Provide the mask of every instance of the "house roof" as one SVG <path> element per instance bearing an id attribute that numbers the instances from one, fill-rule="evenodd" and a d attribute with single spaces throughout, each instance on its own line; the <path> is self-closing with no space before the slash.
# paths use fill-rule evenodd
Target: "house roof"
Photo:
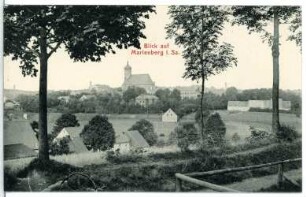
<path id="1" fill-rule="evenodd" d="M 228 101 L 228 106 L 245 107 L 248 107 L 248 101 Z"/>
<path id="2" fill-rule="evenodd" d="M 70 140 L 68 144 L 70 152 L 77 153 L 87 152 L 88 150 L 80 137 L 75 137 L 71 140 Z"/>
<path id="3" fill-rule="evenodd" d="M 164 115 L 169 114 L 171 113 L 176 115 L 176 114 L 170 107 L 164 114 Z"/>
<path id="4" fill-rule="evenodd" d="M 29 121 L 19 120 L 21 121 L 4 121 L 3 129 L 4 137 L 4 145 L 17 144 L 23 144 L 32 149 L 37 149 L 38 147 L 38 141 L 33 130 L 32 129 Z"/>
<path id="5" fill-rule="evenodd" d="M 79 135 L 81 132 L 83 127 L 79 126 L 80 127 L 66 127 L 61 130 L 65 129 L 68 133 L 71 138 L 75 138 L 80 136 Z"/>
<path id="6" fill-rule="evenodd" d="M 123 85 L 154 85 L 154 83 L 151 78 L 149 74 L 134 74 L 129 77 L 129 78 L 125 80 Z"/>
<path id="7" fill-rule="evenodd" d="M 130 138 L 132 145 L 133 146 L 137 148 L 144 148 L 149 147 L 149 144 L 147 142 L 140 133 L 136 130 L 131 130 L 133 131 L 127 131 L 126 133 L 129 138 Z"/>
<path id="8" fill-rule="evenodd" d="M 16 159 L 21 158 L 28 157 L 32 157 L 37 156 L 37 154 L 34 150 L 23 144 L 19 143 L 18 144 L 14 144 L 4 145 L 4 160 Z"/>
<path id="9" fill-rule="evenodd" d="M 127 137 L 125 133 L 120 133 L 122 134 L 116 135 L 115 143 L 117 144 L 128 143 L 130 141 L 128 137 Z"/>

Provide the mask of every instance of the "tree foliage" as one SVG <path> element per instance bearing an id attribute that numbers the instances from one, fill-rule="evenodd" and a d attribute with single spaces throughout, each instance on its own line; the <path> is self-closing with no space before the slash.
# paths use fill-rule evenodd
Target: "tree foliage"
<path id="1" fill-rule="evenodd" d="M 192 123 L 181 123 L 183 124 L 179 124 L 175 129 L 175 135 L 177 139 L 178 147 L 184 152 L 189 150 L 190 145 L 195 145 L 198 141 L 199 143 L 199 135 L 197 130 L 194 124 Z"/>
<path id="2" fill-rule="evenodd" d="M 215 113 L 211 115 L 210 115 L 207 120 L 205 126 L 206 124 L 205 131 L 208 139 L 207 141 L 209 146 L 219 146 L 223 144 L 224 144 L 225 141 L 226 127 L 219 113 Z"/>
<path id="3" fill-rule="evenodd" d="M 136 87 L 130 87 L 125 91 L 124 90 L 123 95 L 122 97 L 125 102 L 128 103 L 131 101 L 135 101 L 135 98 L 140 95 L 142 94 L 146 94 L 146 90 L 144 88 Z"/>
<path id="4" fill-rule="evenodd" d="M 52 134 L 53 138 L 56 137 L 61 130 L 66 127 L 76 127 L 80 126 L 80 125 L 75 115 L 74 114 L 66 113 L 64 114 L 63 114 L 57 119 L 53 128 Z"/>
<path id="5" fill-rule="evenodd" d="M 47 126 L 47 82 L 48 60 L 60 47 L 64 47 L 72 60 L 81 62 L 92 61 L 101 61 L 101 58 L 108 53 L 116 53 L 115 48 L 119 49 L 131 47 L 141 48 L 139 39 L 146 37 L 141 31 L 146 27 L 143 19 L 148 18 L 150 13 L 154 12 L 153 6 L 60 6 L 53 5 L 49 6 L 6 6 L 4 9 L 4 56 L 11 55 L 12 60 L 19 60 L 21 70 L 23 75 L 37 76 L 38 69 L 34 65 L 40 64 L 39 97 L 39 133 L 39 159 L 49 161 Z"/>
<path id="6" fill-rule="evenodd" d="M 138 121 L 129 129 L 128 129 L 129 131 L 136 130 L 141 134 L 148 143 L 151 146 L 155 144 L 156 144 L 157 140 L 157 136 L 155 132 L 154 134 L 154 127 L 152 123 L 147 120 L 143 119 L 142 119 Z"/>
<path id="7" fill-rule="evenodd" d="M 218 40 L 219 37 L 222 33 L 224 23 L 227 19 L 227 12 L 225 7 L 217 6 L 170 6 L 168 13 L 172 19 L 171 23 L 166 26 L 167 34 L 167 38 L 174 38 L 176 44 L 183 47 L 182 57 L 185 59 L 185 72 L 183 77 L 198 81 L 201 80 L 201 98 L 200 102 L 201 110 L 201 134 L 203 144 L 204 142 L 204 117 L 202 113 L 203 111 L 205 80 L 207 80 L 209 76 L 217 74 L 223 71 L 227 68 L 237 64 L 237 60 L 233 54 L 233 47 L 228 43 L 224 43 L 220 44 Z"/>

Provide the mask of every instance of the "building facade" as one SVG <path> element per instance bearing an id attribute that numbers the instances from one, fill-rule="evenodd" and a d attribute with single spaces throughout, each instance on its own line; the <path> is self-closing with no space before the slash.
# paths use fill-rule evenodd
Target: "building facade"
<path id="1" fill-rule="evenodd" d="M 162 116 L 162 122 L 177 122 L 177 118 L 178 118 L 175 112 L 171 109 L 171 108 L 167 110 Z"/>
<path id="2" fill-rule="evenodd" d="M 259 109 L 272 109 L 272 100 L 251 100 L 247 101 L 228 101 L 227 111 L 248 111 L 252 108 Z M 290 111 L 291 109 L 291 101 L 283 101 L 280 97 L 279 102 L 279 110 Z"/>
<path id="3" fill-rule="evenodd" d="M 149 74 L 132 74 L 132 69 L 128 62 L 124 69 L 124 81 L 122 86 L 122 90 L 125 91 L 129 88 L 132 87 L 137 87 L 144 88 L 148 94 L 154 94 L 156 90 L 155 83 L 151 78 Z"/>

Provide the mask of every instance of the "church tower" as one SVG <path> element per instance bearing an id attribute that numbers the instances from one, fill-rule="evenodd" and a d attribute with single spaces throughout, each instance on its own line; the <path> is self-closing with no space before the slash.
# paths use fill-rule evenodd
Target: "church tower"
<path id="1" fill-rule="evenodd" d="M 129 66 L 129 62 L 127 62 L 127 64 L 124 69 L 124 79 L 127 80 L 132 74 L 132 69 L 130 65 Z"/>

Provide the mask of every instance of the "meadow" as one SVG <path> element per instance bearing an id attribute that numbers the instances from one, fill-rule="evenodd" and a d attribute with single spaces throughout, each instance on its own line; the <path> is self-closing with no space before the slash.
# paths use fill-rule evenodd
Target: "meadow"
<path id="1" fill-rule="evenodd" d="M 242 140 L 250 135 L 251 133 L 249 129 L 250 126 L 267 131 L 271 131 L 272 113 L 268 112 L 230 112 L 226 110 L 219 110 L 215 112 L 217 112 L 220 114 L 226 126 L 226 139 L 231 140 L 232 136 L 236 133 L 240 136 Z M 161 114 L 111 114 L 106 116 L 108 116 L 109 120 L 112 124 L 117 135 L 123 132 L 128 130 L 131 126 L 139 120 L 144 118 L 150 121 L 154 126 L 155 131 L 160 138 L 158 139 L 167 140 L 169 135 L 174 129 L 178 123 L 166 123 L 161 121 Z M 294 127 L 300 134 L 302 131 L 301 118 L 296 117 L 294 114 L 280 113 L 280 123 L 288 125 Z M 88 124 L 88 121 L 97 114 L 89 113 L 85 114 L 81 113 L 76 114 L 76 115 L 82 129 L 85 124 Z M 56 120 L 61 114 L 59 113 L 48 113 L 48 131 L 51 132 L 53 127 Z M 38 120 L 38 114 L 32 113 L 28 114 L 29 120 Z M 183 119 L 187 120 L 194 121 L 194 113 L 184 117 Z"/>

